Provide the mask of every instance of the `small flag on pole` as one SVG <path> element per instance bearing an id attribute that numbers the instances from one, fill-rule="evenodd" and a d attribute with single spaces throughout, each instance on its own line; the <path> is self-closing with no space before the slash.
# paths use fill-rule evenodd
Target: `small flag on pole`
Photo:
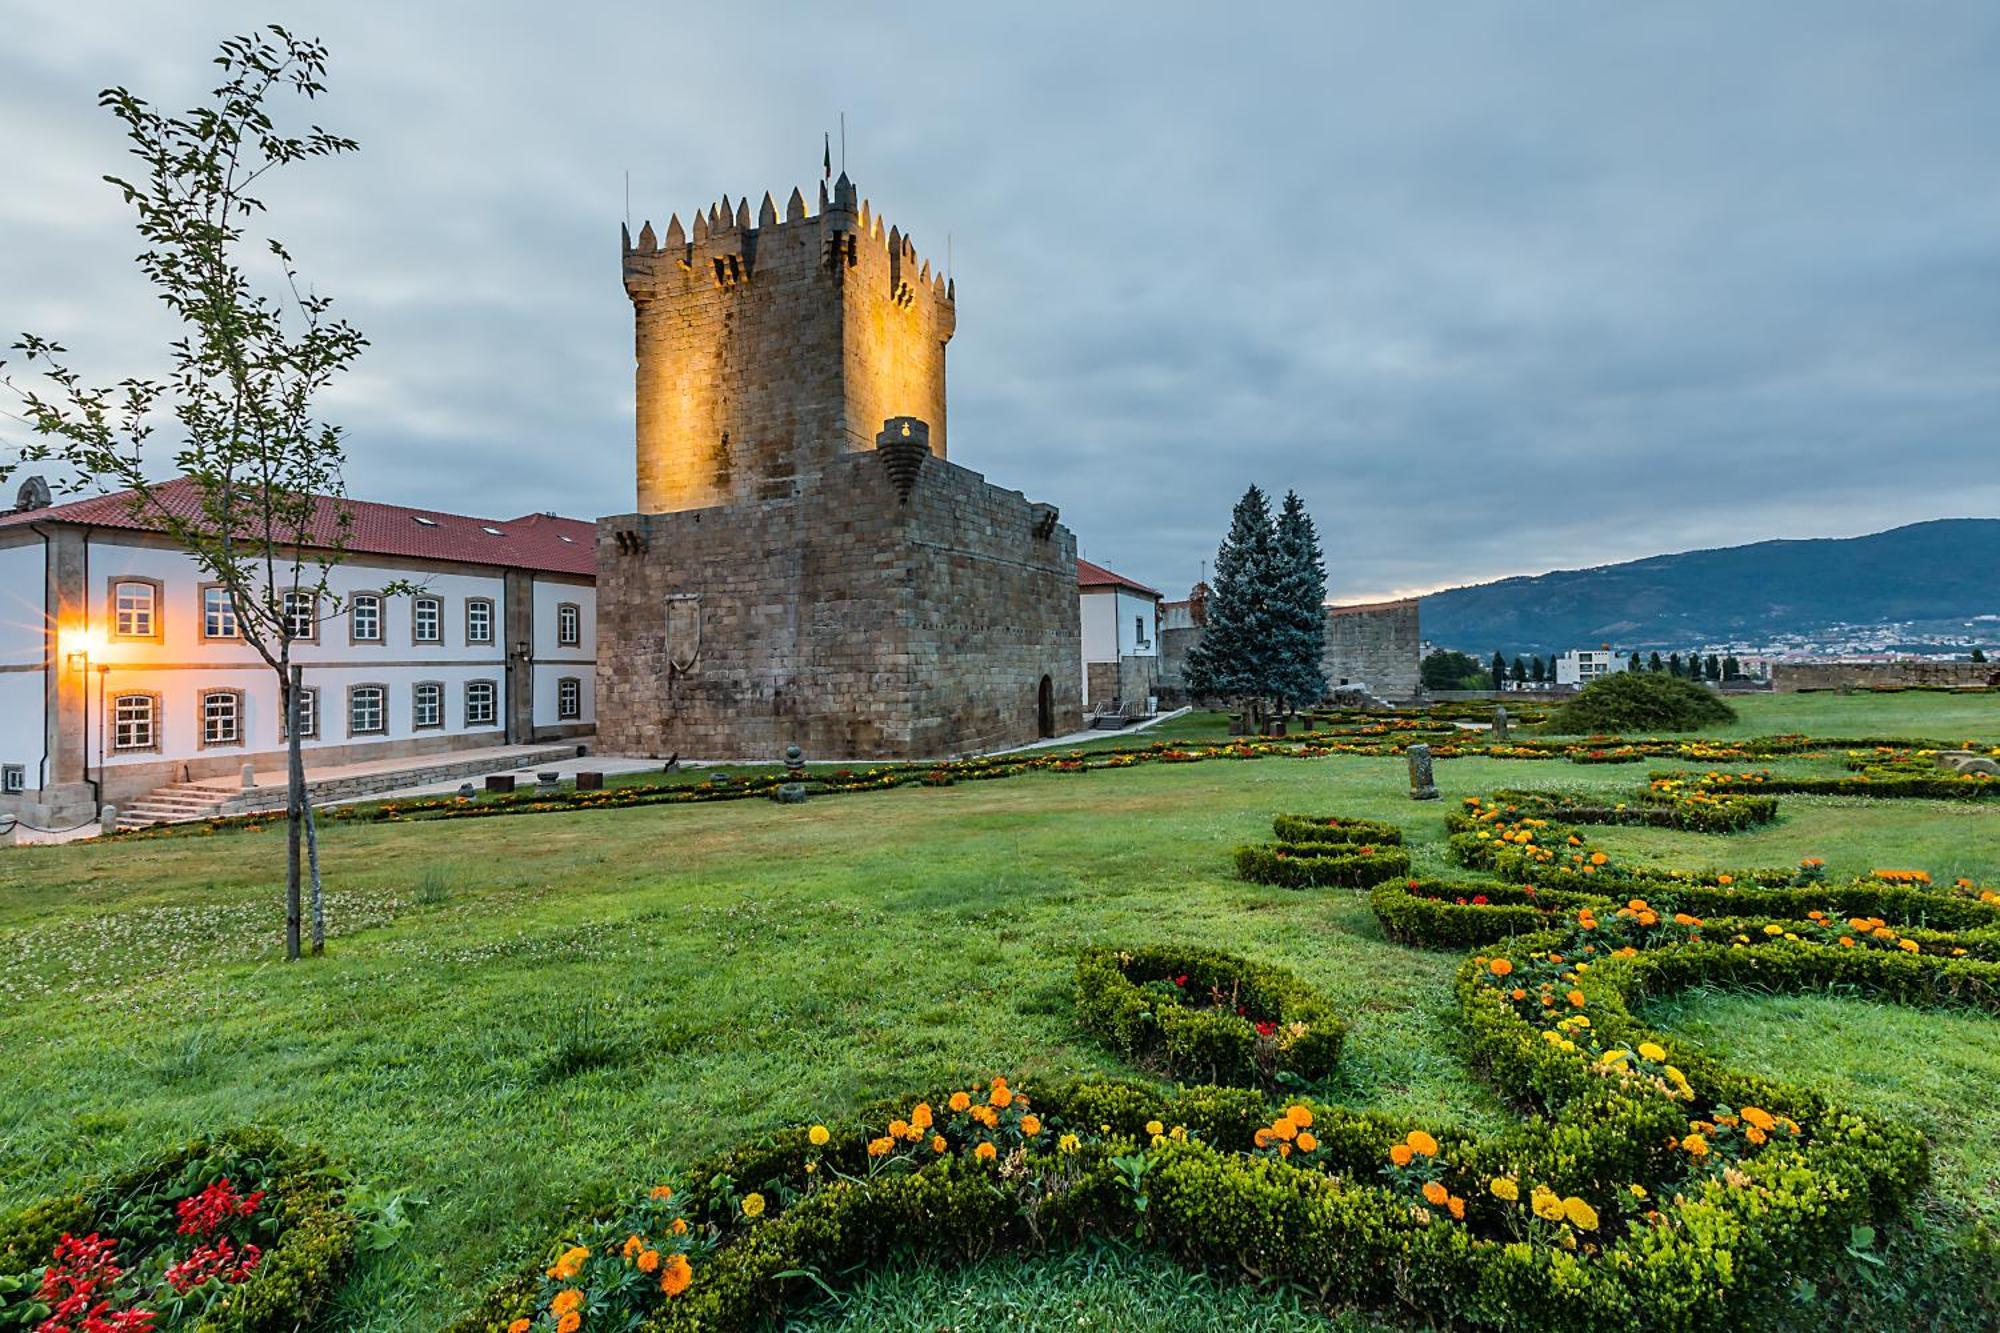
<path id="1" fill-rule="evenodd" d="M 825 149 L 823 162 L 824 168 L 824 177 L 830 181 L 832 174 L 832 163 L 830 147 L 830 133 L 824 136 Z"/>

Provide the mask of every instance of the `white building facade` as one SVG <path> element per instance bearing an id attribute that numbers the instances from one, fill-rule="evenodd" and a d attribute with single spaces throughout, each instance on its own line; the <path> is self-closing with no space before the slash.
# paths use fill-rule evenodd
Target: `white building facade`
<path id="1" fill-rule="evenodd" d="M 1078 560 L 1084 707 L 1101 706 L 1114 698 L 1139 703 L 1156 689 L 1161 623 L 1161 596 L 1157 591 L 1090 562 Z"/>
<path id="2" fill-rule="evenodd" d="M 1605 646 L 1595 650 L 1572 649 L 1555 659 L 1556 685 L 1583 686 L 1605 675 L 1629 669 L 1629 658 Z"/>
<path id="3" fill-rule="evenodd" d="M 240 634 L 226 593 L 166 537 L 134 518 L 124 495 L 0 513 L 0 811 L 23 813 L 33 822 L 71 821 L 175 782 L 283 767 L 286 744 L 278 678 Z M 586 735 L 594 729 L 594 524 L 542 514 L 501 521 L 345 500 L 352 521 L 344 555 L 318 604 L 299 593 L 293 655 L 305 688 L 301 743 L 309 768 Z M 317 582 L 317 568 L 308 563 L 302 581 Z"/>

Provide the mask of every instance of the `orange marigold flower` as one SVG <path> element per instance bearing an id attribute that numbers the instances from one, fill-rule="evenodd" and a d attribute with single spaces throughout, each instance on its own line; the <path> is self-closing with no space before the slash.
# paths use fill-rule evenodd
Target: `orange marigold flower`
<path id="1" fill-rule="evenodd" d="M 1295 1141 L 1297 1148 L 1302 1152 L 1314 1152 L 1318 1146 L 1317 1138 L 1309 1132 L 1300 1132 Z"/>
<path id="2" fill-rule="evenodd" d="M 578 1309 L 584 1302 L 585 1297 L 583 1292 L 576 1288 L 566 1288 L 556 1294 L 550 1303 L 550 1310 L 559 1316 Z"/>
<path id="3" fill-rule="evenodd" d="M 1309 1108 L 1301 1104 L 1295 1104 L 1287 1109 L 1286 1116 L 1301 1129 L 1310 1128 L 1314 1122 L 1313 1116 Z"/>
<path id="4" fill-rule="evenodd" d="M 1424 1198 L 1434 1206 L 1446 1206 L 1449 1196 L 1447 1189 L 1440 1183 L 1436 1181 L 1426 1181 L 1422 1190 Z"/>
<path id="5" fill-rule="evenodd" d="M 894 1141 L 886 1137 L 881 1137 L 871 1141 L 866 1148 L 870 1157 L 882 1157 L 887 1155 L 894 1149 Z"/>
<path id="6" fill-rule="evenodd" d="M 1514 969 L 1513 963 L 1505 958 L 1495 958 L 1489 965 L 1490 972 L 1497 977 L 1504 977 L 1510 974 Z"/>
<path id="7" fill-rule="evenodd" d="M 1465 1202 L 1463 1198 L 1452 1194 L 1447 1200 L 1449 1211 L 1455 1220 L 1463 1220 L 1465 1215 Z"/>
<path id="8" fill-rule="evenodd" d="M 638 1235 L 634 1234 L 629 1236 L 621 1251 L 623 1257 L 629 1260 L 644 1248 L 644 1243 Z"/>
<path id="9" fill-rule="evenodd" d="M 640 1272 L 649 1274 L 657 1270 L 660 1263 L 660 1253 L 655 1249 L 646 1249 L 639 1254 L 636 1260 L 636 1266 Z"/>
<path id="10" fill-rule="evenodd" d="M 910 1121 L 912 1125 L 920 1129 L 928 1129 L 934 1124 L 934 1116 L 931 1106 L 926 1102 L 919 1102 L 912 1110 Z"/>
<path id="11" fill-rule="evenodd" d="M 1426 1156 L 1434 1156 L 1438 1151 L 1437 1141 L 1424 1130 L 1412 1130 L 1404 1140 L 1413 1152 Z"/>
<path id="12" fill-rule="evenodd" d="M 531 1321 L 526 1318 L 517 1318 L 508 1325 L 508 1333 L 527 1333 L 531 1326 Z"/>
<path id="13" fill-rule="evenodd" d="M 557 1333 L 575 1333 L 582 1323 L 582 1318 L 579 1312 L 573 1310 L 560 1316 L 556 1326 Z"/>
<path id="14" fill-rule="evenodd" d="M 687 1233 L 688 1229 L 688 1224 L 685 1218 L 675 1218 L 670 1227 L 670 1231 L 676 1235 L 683 1235 Z"/>
<path id="15" fill-rule="evenodd" d="M 1295 1138 L 1298 1131 L 1296 1125 L 1290 1120 L 1286 1118 L 1280 1118 L 1271 1125 L 1271 1132 L 1274 1137 L 1283 1141 L 1289 1141 Z"/>
<path id="16" fill-rule="evenodd" d="M 888 1127 L 888 1137 L 895 1139 L 903 1139 L 908 1137 L 911 1127 L 910 1123 L 899 1118 L 891 1121 Z"/>
<path id="17" fill-rule="evenodd" d="M 987 1100 L 994 1107 L 1003 1109 L 1009 1106 L 1013 1099 L 1013 1093 L 1003 1081 L 996 1080 Z"/>
<path id="18" fill-rule="evenodd" d="M 968 1093 L 961 1091 L 952 1094 L 948 1104 L 951 1110 L 958 1112 L 965 1112 L 970 1105 L 970 1097 Z"/>
<path id="19" fill-rule="evenodd" d="M 974 1150 L 975 1157 L 982 1161 L 991 1161 L 997 1156 L 997 1150 L 991 1141 L 982 1141 Z"/>
<path id="20" fill-rule="evenodd" d="M 692 1280 L 692 1267 L 684 1255 L 676 1253 L 667 1260 L 660 1277 L 660 1289 L 667 1297 L 675 1297 L 687 1290 Z"/>
<path id="21" fill-rule="evenodd" d="M 1738 1113 L 1741 1119 L 1753 1126 L 1767 1132 L 1775 1128 L 1777 1120 L 1763 1109 L 1753 1106 L 1740 1107 Z"/>
<path id="22" fill-rule="evenodd" d="M 1024 1136 L 1033 1137 L 1041 1132 L 1042 1124 L 1038 1116 L 1031 1114 L 1022 1117 L 1020 1124 L 1020 1130 Z"/>
<path id="23" fill-rule="evenodd" d="M 1583 1007 L 1586 1002 L 1586 997 L 1580 990 L 1572 989 L 1566 995 L 1569 1004 L 1575 1007 Z"/>
<path id="24" fill-rule="evenodd" d="M 1406 1144 L 1399 1143 L 1391 1146 L 1389 1155 L 1393 1163 L 1400 1168 L 1409 1165 L 1413 1157 L 1412 1149 Z M 1260 1137 L 1268 1131 L 1259 1131 Z"/>
<path id="25" fill-rule="evenodd" d="M 931 1141 L 930 1145 L 934 1153 L 941 1155 L 947 1151 L 948 1145 L 946 1139 L 941 1135 L 934 1135 Z"/>
<path id="26" fill-rule="evenodd" d="M 654 1186 L 650 1192 L 649 1197 L 656 1200 L 666 1199 L 671 1197 L 673 1193 L 672 1186 L 662 1184 Z"/>
<path id="27" fill-rule="evenodd" d="M 1266 1127 L 1258 1129 L 1253 1136 L 1254 1146 L 1260 1149 L 1268 1148 L 1273 1140 L 1270 1129 Z"/>

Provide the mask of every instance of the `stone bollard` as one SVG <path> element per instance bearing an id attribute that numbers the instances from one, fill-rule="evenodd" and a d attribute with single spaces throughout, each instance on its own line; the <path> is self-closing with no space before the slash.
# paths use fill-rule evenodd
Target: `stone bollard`
<path id="1" fill-rule="evenodd" d="M 550 796 L 558 794 L 560 789 L 560 773 L 555 771 L 537 771 L 537 795 Z"/>
<path id="2" fill-rule="evenodd" d="M 509 794 L 515 790 L 515 777 L 511 774 L 488 775 L 485 779 L 485 788 L 488 793 L 499 794 Z"/>
<path id="3" fill-rule="evenodd" d="M 248 790 L 255 789 L 257 785 L 253 765 L 246 763 L 241 766 L 241 785 L 243 789 Z"/>
<path id="4" fill-rule="evenodd" d="M 605 774 L 600 771 L 579 771 L 575 776 L 575 790 L 580 791 L 597 791 L 604 789 Z"/>
<path id="5" fill-rule="evenodd" d="M 1409 746 L 1406 752 L 1409 775 L 1411 800 L 1439 800 L 1440 794 L 1434 782 L 1431 748 L 1425 743 L 1416 743 Z"/>
<path id="6" fill-rule="evenodd" d="M 476 790 L 473 784 L 468 781 L 461 784 L 457 790 L 457 798 L 463 800 L 471 800 L 476 798 Z"/>
<path id="7" fill-rule="evenodd" d="M 780 803 L 791 804 L 804 803 L 808 797 L 804 785 L 805 767 L 801 748 L 796 744 L 790 744 L 786 749 L 783 760 L 787 779 L 775 792 L 774 799 Z"/>
<path id="8" fill-rule="evenodd" d="M 1504 705 L 1496 708 L 1492 722 L 1491 739 L 1495 741 L 1507 741 L 1510 736 L 1510 720 Z"/>
<path id="9" fill-rule="evenodd" d="M 117 831 L 120 818 L 118 808 L 115 804 L 104 804 L 100 810 L 100 836 Z"/>

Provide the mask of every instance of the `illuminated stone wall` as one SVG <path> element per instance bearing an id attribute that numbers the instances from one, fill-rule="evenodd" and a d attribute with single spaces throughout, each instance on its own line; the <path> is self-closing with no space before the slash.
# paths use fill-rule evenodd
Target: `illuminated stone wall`
<path id="1" fill-rule="evenodd" d="M 715 203 L 686 230 L 676 215 L 661 238 L 647 225 L 623 250 L 623 278 L 635 317 L 637 510 L 663 512 L 796 495 L 830 462 L 846 452 L 871 449 L 875 433 L 888 417 L 911 416 L 929 423 L 932 452 L 946 457 L 945 348 L 955 329 L 955 293 L 898 227 L 886 226 L 843 177 L 810 217 L 803 196 L 794 190 L 782 213 L 767 193 L 754 217 L 748 201 Z"/>
<path id="2" fill-rule="evenodd" d="M 639 513 L 600 519 L 598 547 L 598 737 L 606 753 L 770 760 L 795 741 L 814 759 L 936 758 L 1021 744 L 1037 738 L 1040 681 L 1049 679 L 1058 735 L 1080 726 L 1080 635 L 1073 536 L 1045 509 L 954 464 L 926 457 L 906 500 L 899 499 L 884 455 L 867 452 L 836 457 L 800 495 L 669 513 Z"/>

